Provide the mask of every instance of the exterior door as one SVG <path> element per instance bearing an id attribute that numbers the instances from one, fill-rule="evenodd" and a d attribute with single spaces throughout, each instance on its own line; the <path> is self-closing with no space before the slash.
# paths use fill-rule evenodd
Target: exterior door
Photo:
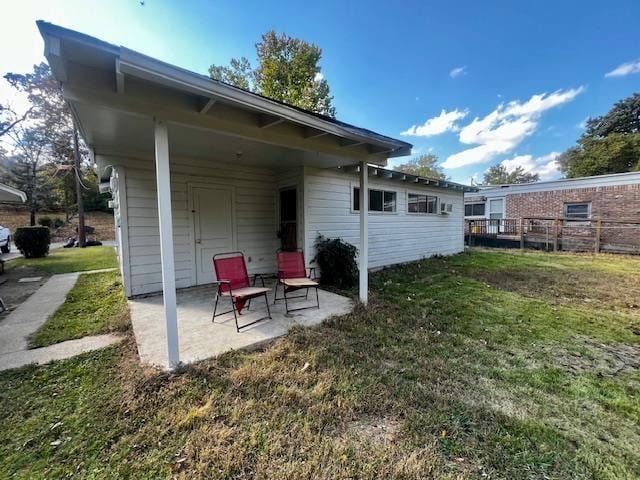
<path id="1" fill-rule="evenodd" d="M 488 233 L 495 234 L 501 233 L 501 224 L 504 217 L 504 198 L 500 198 L 496 199 L 489 199 L 489 224 L 487 229 Z"/>
<path id="2" fill-rule="evenodd" d="M 284 250 L 295 250 L 297 247 L 297 190 L 293 187 L 292 189 L 282 190 L 280 192 L 280 227 L 279 234 L 281 242 L 281 248 Z"/>
<path id="3" fill-rule="evenodd" d="M 215 254 L 229 252 L 235 249 L 234 235 L 233 202 L 232 189 L 223 187 L 192 187 L 192 194 L 194 225 L 197 284 L 211 283 L 215 280 L 212 259 Z"/>

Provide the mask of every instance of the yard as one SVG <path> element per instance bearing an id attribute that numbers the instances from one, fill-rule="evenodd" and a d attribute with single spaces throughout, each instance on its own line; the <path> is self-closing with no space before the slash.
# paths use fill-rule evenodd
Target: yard
<path id="1" fill-rule="evenodd" d="M 260 352 L 235 352 L 168 374 L 158 374 L 138 366 L 134 341 L 42 367 L 31 367 L 0 373 L 0 476 L 18 478 L 77 476 L 81 477 L 340 478 L 636 478 L 640 477 L 640 258 L 487 251 L 472 251 L 452 257 L 436 258 L 379 272 L 370 280 L 373 297 L 370 307 L 330 321 L 317 328 L 297 330 Z"/>

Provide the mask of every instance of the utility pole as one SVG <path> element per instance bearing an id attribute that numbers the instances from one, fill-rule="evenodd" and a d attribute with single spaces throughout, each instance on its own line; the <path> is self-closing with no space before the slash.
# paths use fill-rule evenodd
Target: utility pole
<path id="1" fill-rule="evenodd" d="M 86 247 L 85 225 L 84 208 L 82 192 L 81 175 L 81 166 L 78 139 L 78 133 L 76 125 L 74 120 L 74 140 L 75 174 L 77 199 L 78 217 L 78 246 L 82 248 Z"/>

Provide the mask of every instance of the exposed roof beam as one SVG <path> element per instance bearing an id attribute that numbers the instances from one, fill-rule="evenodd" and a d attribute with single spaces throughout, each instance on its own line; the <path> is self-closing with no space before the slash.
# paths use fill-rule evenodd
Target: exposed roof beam
<path id="1" fill-rule="evenodd" d="M 120 59 L 116 57 L 115 64 L 116 89 L 118 94 L 124 94 L 125 84 L 125 78 L 123 73 L 120 68 Z"/>
<path id="2" fill-rule="evenodd" d="M 345 148 L 358 146 L 362 145 L 366 142 L 343 138 L 340 141 L 340 145 Z"/>
<path id="3" fill-rule="evenodd" d="M 206 114 L 214 105 L 217 101 L 217 99 L 213 98 L 209 98 L 204 101 L 203 101 L 199 111 L 200 114 Z"/>
<path id="4" fill-rule="evenodd" d="M 315 138 L 323 136 L 328 135 L 328 132 L 310 127 L 305 127 L 304 130 L 304 135 L 303 133 L 304 138 L 309 139 Z"/>
<path id="5" fill-rule="evenodd" d="M 265 114 L 259 114 L 258 117 L 258 126 L 261 128 L 268 128 L 279 124 L 285 121 L 285 119 L 281 117 L 273 115 Z"/>

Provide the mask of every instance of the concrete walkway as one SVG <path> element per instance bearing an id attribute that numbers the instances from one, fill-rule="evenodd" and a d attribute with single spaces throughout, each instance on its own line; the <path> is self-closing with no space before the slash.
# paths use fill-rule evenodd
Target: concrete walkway
<path id="1" fill-rule="evenodd" d="M 86 337 L 32 350 L 28 350 L 28 337 L 38 329 L 64 302 L 68 293 L 73 287 L 81 274 L 113 270 L 105 269 L 85 272 L 79 272 L 57 275 L 53 275 L 44 285 L 6 317 L 0 324 L 0 371 L 33 363 L 41 364 L 74 356 L 78 354 L 105 347 L 121 340 L 117 335 L 100 335 Z"/>

